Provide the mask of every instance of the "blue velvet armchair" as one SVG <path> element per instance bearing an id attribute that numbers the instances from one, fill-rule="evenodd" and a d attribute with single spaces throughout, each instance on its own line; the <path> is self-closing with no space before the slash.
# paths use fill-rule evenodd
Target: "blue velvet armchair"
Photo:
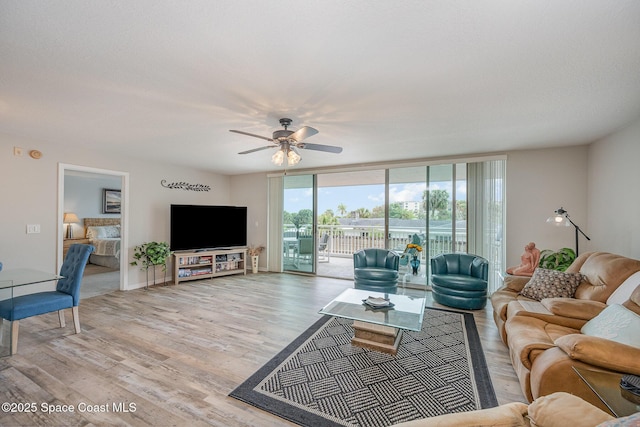
<path id="1" fill-rule="evenodd" d="M 487 299 L 488 275 L 488 260 L 476 255 L 463 253 L 440 254 L 431 259 L 431 272 L 432 294 L 434 301 L 440 304 L 456 308 L 472 310 L 482 308 L 486 305 Z"/>
<path id="2" fill-rule="evenodd" d="M 0 317 L 11 322 L 12 333 L 11 354 L 16 354 L 19 328 L 19 320 L 30 317 L 52 312 L 58 311 L 60 327 L 65 327 L 64 309 L 71 308 L 76 334 L 81 332 L 80 326 L 78 308 L 80 296 L 80 288 L 85 267 L 90 254 L 95 249 L 92 245 L 80 244 L 72 244 L 68 251 L 60 271 L 62 278 L 58 280 L 55 291 L 46 291 L 20 296 L 0 302 Z"/>
<path id="3" fill-rule="evenodd" d="M 394 292 L 397 286 L 399 263 L 400 256 L 396 252 L 384 249 L 368 248 L 359 251 L 353 254 L 354 262 L 354 288 L 380 292 Z"/>

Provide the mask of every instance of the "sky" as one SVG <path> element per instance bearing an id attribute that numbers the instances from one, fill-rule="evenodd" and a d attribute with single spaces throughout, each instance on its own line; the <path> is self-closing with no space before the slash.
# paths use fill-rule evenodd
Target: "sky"
<path id="1" fill-rule="evenodd" d="M 333 210 L 335 215 L 339 215 L 338 206 L 341 202 L 349 212 L 362 208 L 371 209 L 384 204 L 384 184 L 371 185 L 346 186 L 334 187 L 323 187 L 318 189 L 318 213 L 322 213 L 329 209 Z M 410 183 L 406 184 L 391 184 L 389 192 L 390 202 L 421 201 L 423 192 L 426 188 L 426 183 Z M 302 209 L 312 209 L 312 189 L 286 189 L 285 193 L 284 210 L 288 212 L 297 212 Z M 466 200 L 466 182 L 461 182 L 457 189 L 457 200 Z M 451 194 L 451 182 L 431 183 L 431 189 L 445 189 Z"/>

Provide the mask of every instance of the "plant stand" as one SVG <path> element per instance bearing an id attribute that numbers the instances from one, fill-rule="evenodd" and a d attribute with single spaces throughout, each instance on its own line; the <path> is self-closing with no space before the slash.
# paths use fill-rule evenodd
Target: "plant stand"
<path id="1" fill-rule="evenodd" d="M 156 269 L 157 265 L 151 265 L 153 266 L 148 266 L 146 269 L 146 283 L 145 290 L 148 290 L 149 286 L 149 268 L 151 267 L 153 271 L 153 280 L 152 285 L 156 285 Z M 165 286 L 167 281 L 166 278 L 166 269 L 164 269 L 163 272 L 164 273 L 162 285 Z"/>

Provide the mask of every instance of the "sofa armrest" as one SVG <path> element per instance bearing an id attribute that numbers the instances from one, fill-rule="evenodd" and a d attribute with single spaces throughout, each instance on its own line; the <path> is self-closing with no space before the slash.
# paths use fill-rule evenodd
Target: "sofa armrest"
<path id="1" fill-rule="evenodd" d="M 410 421 L 394 425 L 393 427 L 458 427 L 479 426 L 514 427 L 525 427 L 530 424 L 524 419 L 527 413 L 527 405 L 519 402 L 512 402 L 497 407 L 486 409 L 457 413 L 453 413 L 422 419 Z M 566 427 L 565 423 L 562 427 Z"/>
<path id="2" fill-rule="evenodd" d="M 521 316 L 518 316 L 508 319 L 505 326 L 507 333 L 510 351 L 512 358 L 518 358 L 523 365 L 528 369 L 530 369 L 536 357 L 546 350 L 555 346 L 545 329 L 545 322 L 539 319 Z"/>
<path id="3" fill-rule="evenodd" d="M 581 361 L 591 365 L 619 372 L 640 375 L 640 349 L 635 347 L 602 338 L 578 334 L 569 334 L 556 339 L 553 343 L 568 355 L 572 359 Z"/>
<path id="4" fill-rule="evenodd" d="M 615 418 L 580 398 L 571 394 L 564 392 L 557 392 L 549 395 L 540 397 L 530 404 L 528 410 L 528 417 L 531 421 L 531 425 L 550 427 L 563 427 L 575 425 L 578 420 L 580 420 L 580 425 L 589 426 L 596 426 L 601 423 Z"/>
<path id="5" fill-rule="evenodd" d="M 515 291 L 519 293 L 529 281 L 532 277 L 524 276 L 513 276 L 509 275 L 504 278 L 503 282 L 505 288 Z"/>
<path id="6" fill-rule="evenodd" d="M 573 299 L 574 298 L 546 298 L 541 301 L 542 305 L 553 314 L 565 317 L 586 320 L 590 320 L 599 314 L 607 305 L 604 303 L 597 301 Z"/>

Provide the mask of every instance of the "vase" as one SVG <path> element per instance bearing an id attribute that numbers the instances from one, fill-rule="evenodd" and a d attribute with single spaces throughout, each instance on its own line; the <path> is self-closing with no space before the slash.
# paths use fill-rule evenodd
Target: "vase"
<path id="1" fill-rule="evenodd" d="M 413 256 L 413 257 L 410 262 L 411 267 L 412 269 L 412 273 L 413 275 L 417 275 L 420 267 L 420 260 L 417 256 Z"/>
<path id="2" fill-rule="evenodd" d="M 253 255 L 252 257 L 251 255 L 252 265 L 252 273 L 256 274 L 257 272 L 258 274 L 258 266 L 259 256 L 257 255 Z"/>

